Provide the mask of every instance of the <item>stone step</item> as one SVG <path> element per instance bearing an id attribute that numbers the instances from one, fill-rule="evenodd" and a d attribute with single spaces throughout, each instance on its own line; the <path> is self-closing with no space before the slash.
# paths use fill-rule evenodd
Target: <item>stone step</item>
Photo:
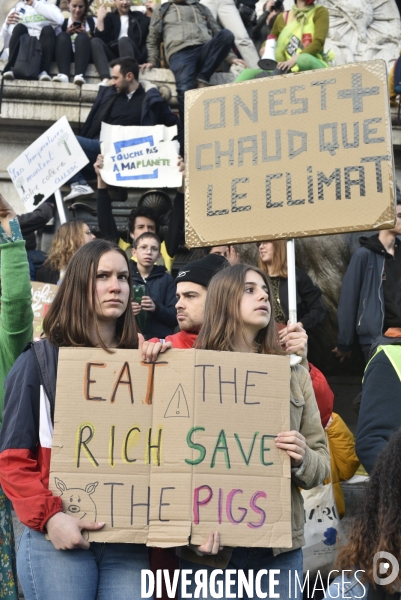
<path id="1" fill-rule="evenodd" d="M 4 91 L 4 112 L 1 117 L 17 119 L 24 118 L 37 120 L 54 121 L 65 114 L 71 123 L 81 123 L 85 120 L 98 91 L 99 77 L 94 66 L 89 64 L 85 77 L 87 83 L 81 87 L 72 83 L 74 75 L 74 65 L 71 64 L 71 83 L 59 83 L 18 80 L 5 82 Z M 139 80 L 148 84 L 157 86 L 163 97 L 173 109 L 177 109 L 177 93 L 174 75 L 170 69 L 154 69 L 146 70 L 144 74 L 140 73 Z M 213 85 L 225 84 L 233 81 L 236 76 L 232 73 L 215 73 L 210 80 Z M 51 63 L 50 76 L 55 76 L 58 72 L 56 63 Z M 18 100 L 19 107 L 8 108 L 9 103 Z M 46 110 L 37 112 L 37 104 L 46 106 Z M 4 60 L 0 60 L 0 70 L 2 71 L 6 64 Z M 67 109 L 70 114 L 62 112 Z M 32 100 L 31 108 L 28 106 Z"/>

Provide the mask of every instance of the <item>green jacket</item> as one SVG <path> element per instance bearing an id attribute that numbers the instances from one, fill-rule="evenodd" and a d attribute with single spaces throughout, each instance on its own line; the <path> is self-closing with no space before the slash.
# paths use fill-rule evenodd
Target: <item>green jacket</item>
<path id="1" fill-rule="evenodd" d="M 314 28 L 314 33 L 312 42 L 309 45 L 302 49 L 301 53 L 310 54 L 314 56 L 323 53 L 325 41 L 327 37 L 329 29 L 329 13 L 326 7 L 318 5 L 316 5 L 313 18 Z M 285 27 L 286 23 L 284 15 L 288 13 L 280 13 L 277 17 L 275 21 L 271 32 L 271 36 L 277 39 Z"/>
<path id="2" fill-rule="evenodd" d="M 6 243 L 0 245 L 1 273 L 1 301 L 0 324 L 0 424 L 3 410 L 4 398 L 4 380 L 15 361 L 26 345 L 32 340 L 33 330 L 33 317 L 31 288 L 29 274 L 29 269 L 24 240 Z"/>
<path id="3" fill-rule="evenodd" d="M 302 547 L 304 543 L 304 516 L 303 499 L 299 489 L 310 489 L 317 486 L 323 482 L 329 474 L 329 456 L 326 443 L 326 438 L 321 423 L 320 415 L 313 390 L 312 383 L 308 372 L 304 367 L 297 365 L 291 369 L 290 396 L 290 428 L 299 432 L 305 437 L 307 445 L 304 460 L 300 467 L 291 469 L 292 538 L 292 548 L 273 548 L 275 555 Z M 230 560 L 232 548 L 226 547 L 215 556 L 207 555 L 199 556 L 189 547 L 182 547 L 177 549 L 179 556 L 197 564 L 202 564 L 216 568 L 225 568 Z"/>
<path id="4" fill-rule="evenodd" d="M 147 41 L 148 61 L 156 66 L 159 59 L 159 50 L 161 42 L 164 42 L 164 50 L 167 62 L 173 54 L 189 46 L 201 45 L 211 40 L 221 29 L 207 7 L 199 8 L 199 0 L 186 0 L 185 4 L 170 2 L 171 5 L 164 16 L 162 25 L 163 29 L 161 33 L 160 28 L 160 12 L 165 5 L 155 6 L 151 20 Z M 208 14 L 208 19 L 203 15 Z"/>

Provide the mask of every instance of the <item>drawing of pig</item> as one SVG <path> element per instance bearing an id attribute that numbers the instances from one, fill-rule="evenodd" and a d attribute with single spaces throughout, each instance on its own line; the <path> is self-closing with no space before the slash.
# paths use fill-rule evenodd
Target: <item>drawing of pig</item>
<path id="1" fill-rule="evenodd" d="M 84 519 L 88 521 L 96 522 L 97 510 L 96 505 L 91 496 L 95 492 L 98 482 L 91 483 L 87 484 L 85 488 L 67 488 L 66 484 L 61 480 L 55 476 L 55 482 L 56 486 L 61 493 L 60 495 L 63 500 L 63 507 L 65 513 L 82 520 Z"/>

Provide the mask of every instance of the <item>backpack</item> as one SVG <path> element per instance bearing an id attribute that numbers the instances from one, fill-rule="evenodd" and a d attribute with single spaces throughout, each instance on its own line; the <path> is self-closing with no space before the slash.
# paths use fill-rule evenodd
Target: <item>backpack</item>
<path id="1" fill-rule="evenodd" d="M 20 37 L 18 53 L 13 69 L 13 73 L 16 79 L 33 80 L 37 80 L 40 73 L 42 54 L 42 48 L 40 43 L 36 37 L 32 36 L 27 33 Z"/>

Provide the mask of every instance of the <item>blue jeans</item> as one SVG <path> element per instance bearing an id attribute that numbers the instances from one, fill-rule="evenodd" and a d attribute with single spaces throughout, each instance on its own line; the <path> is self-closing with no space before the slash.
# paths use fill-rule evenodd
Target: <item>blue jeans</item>
<path id="1" fill-rule="evenodd" d="M 87 183 L 86 178 L 94 178 L 96 175 L 92 165 L 96 162 L 97 157 L 100 153 L 100 144 L 99 140 L 94 140 L 80 136 L 76 136 L 76 138 L 83 150 L 89 160 L 89 162 L 81 171 L 77 173 L 70 179 L 68 183 L 76 183 L 85 184 Z"/>
<path id="2" fill-rule="evenodd" d="M 141 569 L 149 569 L 148 549 L 143 544 L 131 544 L 117 543 L 113 544 L 91 543 L 89 550 L 79 549 L 62 551 L 56 550 L 52 543 L 46 539 L 44 534 L 26 527 L 22 535 L 17 556 L 17 572 L 26 600 L 141 600 Z"/>
<path id="3" fill-rule="evenodd" d="M 302 586 L 303 574 L 303 560 L 301 548 L 274 556 L 271 548 L 249 548 L 239 547 L 234 549 L 230 561 L 225 570 L 216 576 L 216 592 L 220 592 L 218 585 L 220 580 L 223 593 L 222 600 L 226 599 L 225 573 L 229 570 L 234 570 L 229 580 L 232 582 L 227 592 L 233 594 L 235 598 L 242 597 L 251 600 L 263 597 L 259 594 L 266 594 L 266 598 L 278 597 L 282 600 L 290 598 L 302 599 L 302 593 L 296 584 L 295 571 Z M 269 574 L 259 573 L 260 590 L 254 585 L 253 595 L 248 595 L 243 587 L 243 596 L 238 596 L 238 579 L 237 570 L 242 570 L 248 580 L 248 571 L 253 569 L 253 579 L 254 583 L 260 570 L 278 569 L 280 573 L 273 574 L 275 584 L 271 591 L 279 596 L 272 596 L 269 592 Z M 209 582 L 210 574 L 215 569 L 180 559 L 180 569 L 188 569 L 192 570 L 193 575 L 186 578 L 192 582 L 186 588 L 194 599 L 197 585 L 195 581 L 195 572 L 207 569 Z M 201 590 L 199 598 L 213 599 L 208 585 L 208 591 L 206 597 Z"/>
<path id="4" fill-rule="evenodd" d="M 219 65 L 225 59 L 233 44 L 234 40 L 234 35 L 228 29 L 222 29 L 209 41 L 202 45 L 193 46 L 187 47 L 175 53 L 170 57 L 169 62 L 170 68 L 173 72 L 175 77 L 176 83 L 178 104 L 181 123 L 184 123 L 184 92 L 195 88 L 195 83 L 197 78 L 208 81 Z"/>

